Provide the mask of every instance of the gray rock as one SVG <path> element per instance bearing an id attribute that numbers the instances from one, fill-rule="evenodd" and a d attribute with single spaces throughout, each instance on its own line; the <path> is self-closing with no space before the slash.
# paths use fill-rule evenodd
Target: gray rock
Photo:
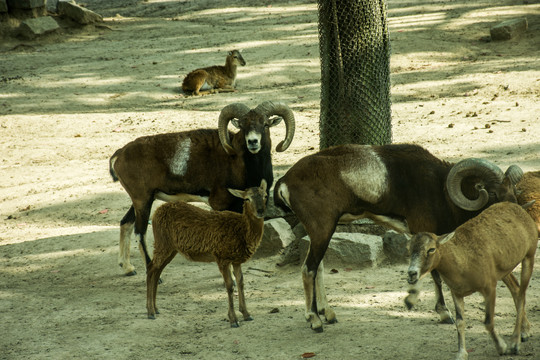
<path id="1" fill-rule="evenodd" d="M 502 22 L 492 27 L 490 30 L 491 40 L 508 40 L 518 36 L 526 32 L 528 25 L 526 18 L 521 18 L 517 19 L 513 19 Z"/>
<path id="2" fill-rule="evenodd" d="M 102 16 L 92 11 L 85 8 L 81 7 L 73 2 L 63 1 L 59 1 L 57 6 L 59 15 L 68 17 L 72 19 L 78 23 L 83 25 L 90 24 L 103 21 Z"/>
<path id="3" fill-rule="evenodd" d="M 342 266 L 349 265 L 363 267 L 375 267 L 384 260 L 383 242 L 380 236 L 357 233 L 334 233 L 324 257 L 325 266 Z M 307 236 L 301 239 L 299 243 L 300 258 L 303 260 L 307 253 L 310 243 L 309 237 Z"/>
<path id="4" fill-rule="evenodd" d="M 7 4 L 7 0 L 0 0 L 0 13 L 5 12 L 9 11 L 8 10 Z"/>
<path id="5" fill-rule="evenodd" d="M 47 10 L 51 11 L 52 12 L 57 13 L 58 10 L 57 9 L 58 0 L 47 0 Z"/>
<path id="6" fill-rule="evenodd" d="M 9 8 L 20 9 L 31 9 L 35 8 L 44 7 L 46 4 L 46 0 L 7 0 L 7 4 Z"/>
<path id="7" fill-rule="evenodd" d="M 258 258 L 276 255 L 280 253 L 296 239 L 290 226 L 283 218 L 277 218 L 265 221 L 263 237 L 259 246 L 253 257 Z"/>
<path id="8" fill-rule="evenodd" d="M 409 256 L 409 246 L 408 248 L 410 238 L 404 234 L 392 230 L 388 230 L 383 237 L 383 248 L 385 253 L 387 257 L 393 260 L 402 261 L 407 261 Z"/>
<path id="9" fill-rule="evenodd" d="M 42 35 L 59 29 L 59 25 L 53 18 L 48 16 L 24 20 L 19 27 L 19 32 L 24 36 L 30 38 L 38 35 Z"/>

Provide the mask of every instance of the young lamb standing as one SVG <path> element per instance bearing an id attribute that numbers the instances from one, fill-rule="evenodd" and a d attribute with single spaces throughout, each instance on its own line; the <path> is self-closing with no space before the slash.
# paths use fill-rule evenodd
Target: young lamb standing
<path id="1" fill-rule="evenodd" d="M 456 359 L 463 360 L 469 358 L 465 347 L 464 297 L 479 291 L 485 299 L 485 326 L 495 343 L 499 354 L 518 353 L 521 340 L 528 339 L 530 326 L 524 310 L 526 291 L 531 277 L 538 240 L 538 231 L 535 223 L 525 210 L 519 205 L 507 202 L 502 202 L 491 206 L 479 215 L 460 226 L 452 233 L 438 237 L 434 234 L 425 232 L 414 235 L 410 242 L 411 256 L 408 272 L 408 282 L 413 285 L 433 270 L 437 270 L 451 291 L 456 309 L 456 323 L 458 334 L 458 353 Z M 493 322 L 496 294 L 496 287 L 498 280 L 503 280 L 512 294 L 517 312 L 516 324 L 511 339 L 510 350 L 503 339 L 495 332 Z M 511 271 L 521 262 L 521 281 L 519 282 Z"/>
<path id="2" fill-rule="evenodd" d="M 263 178 L 260 187 L 250 188 L 244 191 L 228 189 L 233 195 L 244 199 L 243 214 L 229 211 L 207 211 L 183 202 L 167 203 L 158 208 L 154 214 L 152 222 L 154 237 L 154 253 L 152 261 L 147 265 L 147 304 L 148 318 L 153 319 L 158 312 L 156 305 L 156 295 L 159 277 L 162 271 L 178 252 L 190 260 L 198 262 L 216 262 L 224 279 L 228 295 L 228 317 L 232 327 L 238 327 L 238 321 L 235 313 L 233 301 L 233 281 L 230 268 L 232 266 L 238 289 L 239 309 L 245 321 L 253 320 L 246 307 L 244 293 L 243 277 L 241 264 L 247 261 L 254 253 L 259 245 L 262 238 L 264 225 L 264 213 L 266 206 L 267 194 L 266 190 L 267 184 Z"/>

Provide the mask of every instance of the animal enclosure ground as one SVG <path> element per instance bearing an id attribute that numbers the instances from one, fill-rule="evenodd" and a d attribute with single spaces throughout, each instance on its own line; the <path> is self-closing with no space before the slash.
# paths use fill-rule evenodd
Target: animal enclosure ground
<path id="1" fill-rule="evenodd" d="M 325 326 L 323 334 L 312 333 L 304 319 L 304 300 L 299 263 L 277 268 L 278 257 L 253 260 L 244 265 L 247 305 L 255 320 L 232 330 L 227 321 L 227 296 L 216 264 L 190 263 L 178 256 L 165 270 L 156 300 L 162 313 L 153 321 L 146 319 L 144 268 L 136 246 L 132 241 L 132 258 L 139 274 L 125 278 L 117 264 L 119 222 L 130 205 L 126 192 L 108 176 L 108 158 L 117 149 L 137 136 L 215 126 L 220 109 L 232 102 L 243 102 L 252 107 L 266 100 L 281 100 L 292 107 L 297 121 L 297 134 L 288 151 L 273 154 L 276 179 L 300 158 L 317 150 L 320 78 L 316 3 L 311 1 L 117 0 L 86 0 L 87 7 L 105 16 L 104 24 L 64 30 L 32 41 L 5 36 L 0 43 L 0 147 L 2 155 L 0 189 L 0 309 L 3 330 L 0 340 L 0 359 L 179 359 L 299 359 L 305 353 L 315 353 L 315 359 L 452 359 L 457 349 L 456 327 L 438 324 L 431 282 L 425 280 L 419 308 L 408 312 L 402 303 L 406 292 L 406 263 L 390 263 L 371 269 L 326 263 L 326 289 L 340 322 Z M 471 156 L 487 158 L 504 167 L 517 162 L 525 171 L 540 169 L 540 66 L 540 6 L 537 1 L 496 0 L 414 1 L 389 0 L 393 129 L 393 141 L 421 144 L 438 156 L 452 161 Z M 247 65 L 238 69 L 237 92 L 185 98 L 179 90 L 184 75 L 195 68 L 224 63 L 227 50 L 242 49 Z M 495 347 L 484 329 L 481 296 L 466 297 L 467 342 L 471 359 L 484 360 L 497 358 Z M 522 345 L 521 354 L 506 359 L 538 359 L 540 355 L 540 272 L 537 268 L 530 283 L 527 306 L 533 337 Z M 482 42 L 494 23 L 527 16 L 530 30 L 522 37 L 504 42 Z M 499 285 L 494 326 L 508 340 L 516 315 L 509 291 Z M 284 126 L 272 128 L 274 146 L 284 135 Z"/>

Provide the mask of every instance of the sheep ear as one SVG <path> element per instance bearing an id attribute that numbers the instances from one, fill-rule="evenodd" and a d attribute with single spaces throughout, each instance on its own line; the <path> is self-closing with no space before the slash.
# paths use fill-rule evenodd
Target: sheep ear
<path id="1" fill-rule="evenodd" d="M 533 200 L 531 201 L 530 201 L 526 203 L 521 205 L 522 208 L 526 210 L 530 208 L 536 201 L 537 200 Z"/>
<path id="2" fill-rule="evenodd" d="M 263 191 L 266 191 L 267 187 L 267 183 L 265 179 L 263 179 L 261 180 L 260 189 L 261 187 Z"/>
<path id="3" fill-rule="evenodd" d="M 239 190 L 228 188 L 228 191 L 233 195 L 239 198 L 245 199 L 245 191 Z"/>
<path id="4" fill-rule="evenodd" d="M 272 117 L 274 118 L 269 118 L 266 122 L 266 126 L 271 127 L 278 125 L 284 119 L 281 117 Z"/>
<path id="5" fill-rule="evenodd" d="M 241 127 L 240 121 L 237 119 L 233 119 L 230 121 L 236 128 L 240 129 Z"/>
<path id="6" fill-rule="evenodd" d="M 439 237 L 438 241 L 439 245 L 443 244 L 450 240 L 454 237 L 455 232 L 451 232 L 451 233 L 444 235 L 440 237 Z"/>

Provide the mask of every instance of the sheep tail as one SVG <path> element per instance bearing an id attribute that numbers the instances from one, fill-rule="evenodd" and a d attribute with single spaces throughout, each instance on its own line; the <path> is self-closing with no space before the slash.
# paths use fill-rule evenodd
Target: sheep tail
<path id="1" fill-rule="evenodd" d="M 119 149 L 112 155 L 109 161 L 109 171 L 114 183 L 115 182 L 119 180 L 119 179 L 115 171 L 113 166 L 118 156 L 121 149 Z"/>

